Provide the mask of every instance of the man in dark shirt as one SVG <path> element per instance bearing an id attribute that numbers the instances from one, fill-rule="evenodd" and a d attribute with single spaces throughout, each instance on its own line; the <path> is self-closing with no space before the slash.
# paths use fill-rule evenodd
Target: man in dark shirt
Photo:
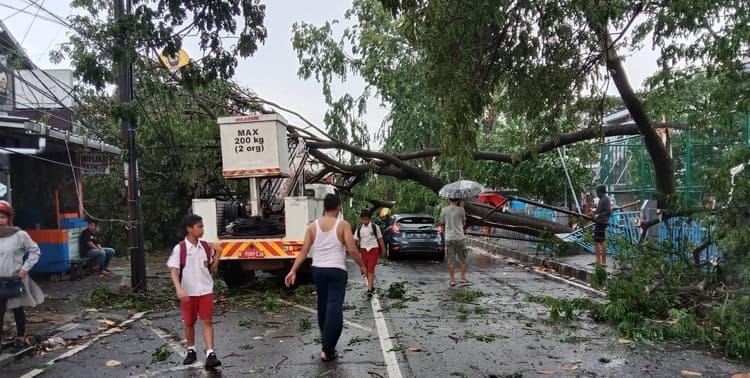
<path id="1" fill-rule="evenodd" d="M 97 228 L 97 221 L 89 219 L 87 227 L 81 234 L 79 241 L 79 249 L 81 257 L 94 257 L 98 259 L 99 269 L 100 276 L 107 276 L 111 275 L 111 271 L 107 268 L 115 252 L 113 248 L 106 248 L 101 246 L 99 235 Z"/>
<path id="2" fill-rule="evenodd" d="M 596 187 L 596 193 L 599 200 L 595 211 L 593 240 L 595 245 L 595 250 L 596 260 L 594 264 L 599 263 L 603 267 L 607 267 L 606 254 L 606 232 L 612 212 L 612 208 L 610 199 L 606 194 L 606 188 L 603 184 Z"/>

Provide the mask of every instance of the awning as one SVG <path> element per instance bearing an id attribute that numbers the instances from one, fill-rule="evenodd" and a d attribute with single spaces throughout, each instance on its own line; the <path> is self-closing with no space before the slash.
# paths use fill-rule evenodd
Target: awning
<path id="1" fill-rule="evenodd" d="M 100 140 L 70 133 L 70 132 L 52 128 L 27 118 L 7 116 L 0 116 L 0 134 L 12 133 L 21 134 L 27 136 L 35 136 L 47 138 L 51 142 L 60 142 L 69 144 L 79 148 L 84 148 L 95 151 L 117 155 L 121 154 L 121 149 L 115 146 L 106 143 Z"/>

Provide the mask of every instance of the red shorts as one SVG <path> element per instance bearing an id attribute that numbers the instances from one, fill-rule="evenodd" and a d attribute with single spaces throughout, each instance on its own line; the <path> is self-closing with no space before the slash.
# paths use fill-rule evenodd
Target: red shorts
<path id="1" fill-rule="evenodd" d="M 380 248 L 375 248 L 368 250 L 364 249 L 360 249 L 360 252 L 366 267 L 368 273 L 374 273 L 376 264 L 377 266 L 378 259 L 380 252 Z"/>
<path id="2" fill-rule="evenodd" d="M 184 324 L 190 326 L 195 324 L 198 316 L 204 321 L 213 319 L 212 318 L 214 308 L 213 297 L 213 293 L 200 296 L 191 296 L 181 301 L 181 307 Z"/>

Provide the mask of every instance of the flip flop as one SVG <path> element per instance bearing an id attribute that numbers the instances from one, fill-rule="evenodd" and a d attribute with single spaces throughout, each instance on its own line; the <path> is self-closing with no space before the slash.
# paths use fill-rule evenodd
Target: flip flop
<path id="1" fill-rule="evenodd" d="M 321 357 L 321 360 L 324 362 L 330 362 L 335 360 L 338 358 L 338 354 L 335 350 L 329 357 L 327 353 L 326 356 L 327 357 Z"/>
<path id="2" fill-rule="evenodd" d="M 606 268 L 609 266 L 606 264 L 601 265 L 602 268 Z"/>
<path id="3" fill-rule="evenodd" d="M 594 266 L 598 263 L 597 262 L 593 262 L 593 263 L 586 264 L 589 266 Z"/>
<path id="4" fill-rule="evenodd" d="M 471 283 L 467 280 L 461 280 L 460 283 L 463 284 L 468 284 Z"/>
<path id="5" fill-rule="evenodd" d="M 452 281 L 448 283 L 450 284 L 448 285 L 452 286 L 456 286 L 456 282 L 454 281 Z"/>

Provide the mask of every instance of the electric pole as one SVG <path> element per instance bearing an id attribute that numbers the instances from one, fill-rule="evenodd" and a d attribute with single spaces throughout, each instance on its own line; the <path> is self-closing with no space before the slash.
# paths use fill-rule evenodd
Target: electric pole
<path id="1" fill-rule="evenodd" d="M 136 292 L 143 292 L 147 291 L 146 276 L 145 255 L 143 237 L 143 225 L 141 216 L 140 195 L 138 187 L 138 173 L 136 143 L 136 121 L 129 107 L 132 97 L 133 80 L 132 61 L 134 51 L 131 51 L 127 44 L 127 40 L 122 27 L 118 25 L 120 32 L 116 37 L 116 49 L 120 55 L 117 65 L 118 75 L 119 98 L 122 109 L 120 113 L 123 136 L 123 145 L 127 146 L 128 156 L 127 189 L 128 198 L 129 244 L 131 263 L 131 289 Z M 116 23 L 120 23 L 126 13 L 125 0 L 114 0 L 114 14 Z M 128 0 L 127 12 L 130 13 L 130 0 Z"/>

